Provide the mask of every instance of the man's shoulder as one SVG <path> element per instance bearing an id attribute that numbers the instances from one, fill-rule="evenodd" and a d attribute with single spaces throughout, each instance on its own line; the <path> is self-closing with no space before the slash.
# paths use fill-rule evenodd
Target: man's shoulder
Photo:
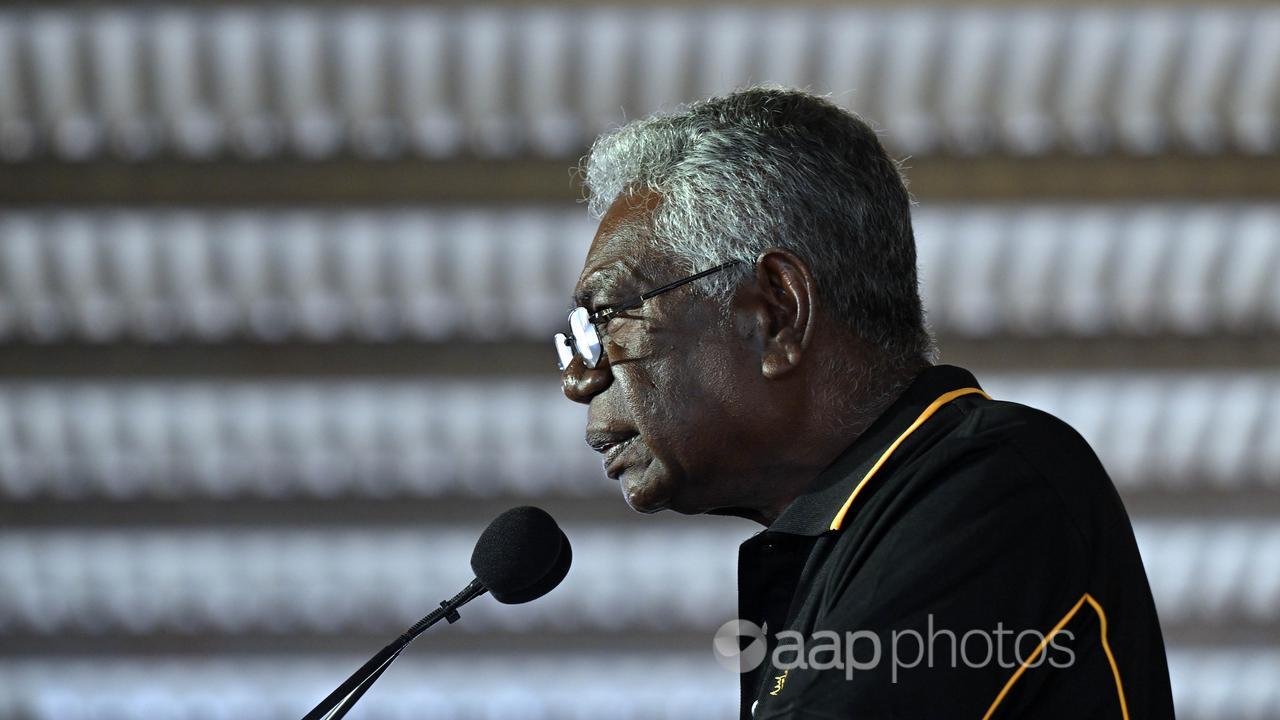
<path id="1" fill-rule="evenodd" d="M 998 485 L 1043 496 L 1046 507 L 1061 507 L 1064 519 L 1091 536 L 1093 528 L 1109 525 L 1123 515 L 1128 524 L 1122 501 L 1110 476 L 1087 440 L 1067 422 L 1049 412 L 1020 403 L 977 396 L 957 403 L 953 421 L 930 451 L 962 459 L 967 466 L 981 468 L 979 473 L 957 473 L 955 479 L 967 478 L 958 484 Z M 949 474 L 944 466 L 938 466 L 939 472 Z"/>
<path id="2" fill-rule="evenodd" d="M 1045 478 L 1069 476 L 1077 483 L 1088 480 L 1110 482 L 1107 472 L 1087 440 L 1070 424 L 1049 412 L 1016 402 L 977 396 L 956 403 L 959 416 L 946 434 L 945 441 L 979 453 L 986 452 L 1015 458 Z"/>
<path id="3" fill-rule="evenodd" d="M 956 562 L 961 555 L 979 558 L 989 566 L 1015 567 L 1050 562 L 1062 574 L 1082 581 L 1094 568 L 1095 555 L 1103 548 L 1118 548 L 1115 533 L 1123 530 L 1131 536 L 1127 514 L 1111 480 L 1086 440 L 1064 420 L 1032 406 L 974 395 L 953 400 L 933 428 L 921 434 L 886 483 L 868 499 L 868 513 L 849 538 L 842 538 L 852 563 L 859 549 L 879 544 L 891 550 L 895 561 L 925 553 Z"/>

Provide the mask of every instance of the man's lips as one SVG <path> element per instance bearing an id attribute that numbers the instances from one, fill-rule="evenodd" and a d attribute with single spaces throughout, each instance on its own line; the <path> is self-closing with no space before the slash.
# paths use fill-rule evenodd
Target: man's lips
<path id="1" fill-rule="evenodd" d="M 632 446 L 635 436 L 612 446 L 604 453 L 605 474 L 611 479 L 616 480 L 625 467 L 619 463 L 621 456 Z"/>
<path id="2" fill-rule="evenodd" d="M 607 476 L 614 480 L 622 469 L 614 467 L 620 457 L 631 444 L 632 440 L 639 434 L 629 430 L 615 430 L 589 429 L 586 434 L 586 442 L 594 450 L 602 454 Z"/>

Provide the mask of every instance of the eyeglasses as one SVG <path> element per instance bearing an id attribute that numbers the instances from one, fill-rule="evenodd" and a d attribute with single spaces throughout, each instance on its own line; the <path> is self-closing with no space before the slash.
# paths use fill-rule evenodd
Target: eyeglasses
<path id="1" fill-rule="evenodd" d="M 641 294 L 633 300 L 599 310 L 593 314 L 583 307 L 576 307 L 568 316 L 570 334 L 558 333 L 553 337 L 559 360 L 559 368 L 563 372 L 572 361 L 575 355 L 580 356 L 588 368 L 595 368 L 603 355 L 598 326 L 606 323 L 622 312 L 640 307 L 646 300 L 725 269 L 739 262 L 737 259 L 722 264 Z"/>

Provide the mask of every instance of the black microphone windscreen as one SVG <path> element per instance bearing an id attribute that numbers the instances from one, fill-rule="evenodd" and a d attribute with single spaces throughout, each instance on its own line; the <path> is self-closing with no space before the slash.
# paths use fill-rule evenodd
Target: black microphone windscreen
<path id="1" fill-rule="evenodd" d="M 567 574 L 573 556 L 568 539 L 552 517 L 544 510 L 530 506 L 521 506 L 506 511 L 493 520 L 477 541 L 471 560 L 471 566 L 477 578 L 497 601 L 507 604 L 520 604 L 540 597 L 556 587 Z"/>

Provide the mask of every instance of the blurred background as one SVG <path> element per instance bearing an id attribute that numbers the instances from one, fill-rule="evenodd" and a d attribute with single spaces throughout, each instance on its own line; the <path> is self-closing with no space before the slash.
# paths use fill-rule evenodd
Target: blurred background
<path id="1" fill-rule="evenodd" d="M 763 80 L 824 91 L 874 124 L 906 169 L 914 196 L 923 290 L 944 361 L 970 367 L 993 396 L 1043 407 L 1076 425 L 1103 458 L 1129 506 L 1165 628 L 1178 712 L 1182 718 L 1280 718 L 1280 65 L 1280 6 L 1119 0 L 1024 7 L 1012 2 L 825 2 L 810 6 L 623 3 L 245 2 L 173 1 L 114 5 L 53 2 L 0 8 L 0 717 L 18 720 L 298 718 L 373 652 L 468 581 L 470 547 L 490 517 L 513 504 L 538 503 L 557 515 L 575 545 L 575 566 L 561 588 L 531 606 L 503 607 L 484 597 L 462 610 L 463 621 L 422 637 L 364 698 L 351 718 L 734 718 L 737 679 L 713 662 L 711 634 L 735 613 L 736 545 L 758 528 L 738 520 L 633 515 L 582 440 L 585 411 L 561 397 L 550 336 L 564 323 L 569 292 L 594 229 L 570 169 L 599 131 L 662 108 Z"/>

